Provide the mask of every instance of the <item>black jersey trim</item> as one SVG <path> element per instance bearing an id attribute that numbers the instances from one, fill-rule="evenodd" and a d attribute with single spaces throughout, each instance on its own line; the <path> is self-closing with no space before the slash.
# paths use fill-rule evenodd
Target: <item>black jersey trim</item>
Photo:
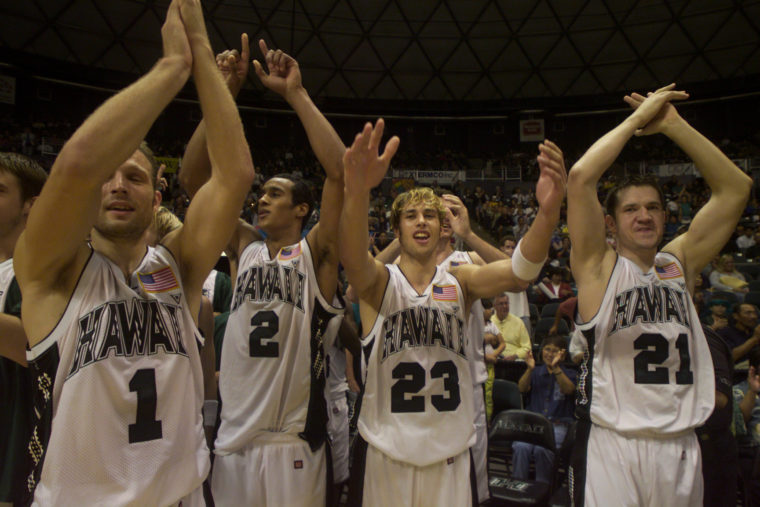
<path id="1" fill-rule="evenodd" d="M 50 344 L 56 342 L 51 338 L 60 325 L 70 308 L 72 300 L 79 290 L 84 274 L 90 265 L 95 252 L 94 248 L 89 243 L 90 253 L 79 274 L 74 288 L 69 297 L 65 307 L 58 320 L 51 330 L 46 336 L 27 351 L 27 360 L 30 362 L 34 361 L 53 345 Z"/>
<path id="2" fill-rule="evenodd" d="M 35 419 L 30 439 L 27 446 L 27 454 L 32 468 L 24 485 L 25 498 L 23 504 L 27 505 L 31 503 L 35 489 L 40 479 L 52 429 L 55 381 L 60 358 L 57 342 L 39 354 L 32 365 L 34 372 L 33 403 L 34 403 Z"/>
<path id="3" fill-rule="evenodd" d="M 577 423 L 576 430 L 576 438 L 571 456 L 568 474 L 568 482 L 569 494 L 572 504 L 577 507 L 581 507 L 585 505 L 585 493 L 586 475 L 588 456 L 588 444 L 592 422 L 582 420 Z"/>
<path id="4" fill-rule="evenodd" d="M 579 368 L 579 374 L 577 380 L 575 414 L 578 419 L 590 421 L 590 415 L 593 396 L 593 372 L 595 344 L 596 325 L 588 329 L 581 330 L 587 342 L 587 348 Z"/>
<path id="5" fill-rule="evenodd" d="M 361 435 L 357 435 L 354 445 L 351 473 L 349 480 L 349 489 L 347 507 L 362 507 L 363 499 L 364 480 L 366 471 L 366 461 L 368 445 Z"/>

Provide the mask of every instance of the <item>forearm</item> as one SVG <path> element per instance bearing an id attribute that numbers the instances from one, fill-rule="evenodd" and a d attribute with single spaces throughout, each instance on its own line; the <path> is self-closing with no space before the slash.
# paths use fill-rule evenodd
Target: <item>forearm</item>
<path id="1" fill-rule="evenodd" d="M 83 123 L 66 143 L 61 151 L 55 165 L 68 174 L 77 174 L 86 180 L 107 180 L 116 168 L 133 154 L 158 116 L 184 85 L 191 69 L 184 60 L 178 57 L 164 57 L 143 77 L 105 102 Z"/>
<path id="2" fill-rule="evenodd" d="M 753 336 L 740 345 L 732 349 L 732 357 L 735 362 L 749 353 L 750 350 L 758 344 L 759 339 Z"/>
<path id="3" fill-rule="evenodd" d="M 540 208 L 531 226 L 523 238 L 520 243 L 520 250 L 524 258 L 533 263 L 541 263 L 546 260 L 551 240 L 552 234 L 558 223 L 559 219 L 559 213 L 553 214 L 546 213 Z"/>
<path id="4" fill-rule="evenodd" d="M 0 356 L 5 357 L 23 366 L 27 366 L 26 353 L 27 338 L 19 318 L 8 314 L 0 313 Z"/>
<path id="5" fill-rule="evenodd" d="M 567 376 L 562 369 L 558 367 L 558 373 L 554 374 L 556 380 L 559 386 L 561 393 L 567 395 L 573 393 L 575 390 L 575 386 L 571 380 Z"/>
<path id="6" fill-rule="evenodd" d="M 531 387 L 531 375 L 534 368 L 528 367 L 520 378 L 518 382 L 518 387 L 521 393 L 525 393 L 529 391 Z"/>
<path id="7" fill-rule="evenodd" d="M 343 168 L 342 159 L 346 148 L 334 128 L 312 101 L 307 92 L 302 86 L 295 91 L 288 95 L 286 99 L 298 116 L 305 130 L 312 149 L 326 173 L 327 177 L 343 181 Z"/>
<path id="8" fill-rule="evenodd" d="M 740 406 L 743 418 L 746 424 L 751 419 L 752 411 L 755 405 L 757 394 L 748 387 L 747 391 L 741 401 Z"/>
<path id="9" fill-rule="evenodd" d="M 488 263 L 508 258 L 506 254 L 480 237 L 472 231 L 466 237 L 462 238 L 465 243 L 482 258 L 485 263 Z"/>
<path id="10" fill-rule="evenodd" d="M 229 187 L 244 195 L 252 182 L 254 174 L 249 148 L 244 135 L 242 123 L 233 99 L 216 64 L 207 38 L 197 37 L 190 40 L 194 59 L 193 75 L 200 100 L 204 120 L 206 124 L 206 135 L 208 154 L 211 164 L 212 177 L 217 176 Z"/>
<path id="11" fill-rule="evenodd" d="M 725 196 L 725 204 L 734 206 L 742 211 L 752 186 L 752 179 L 737 167 L 721 150 L 684 120 L 680 119 L 663 132 L 673 141 L 691 158 L 711 190 L 711 198 Z"/>
<path id="12" fill-rule="evenodd" d="M 206 145 L 206 128 L 205 121 L 202 119 L 193 134 L 188 144 L 184 154 L 178 176 L 180 184 L 188 194 L 192 198 L 198 190 L 209 178 L 211 174 L 211 164 Z"/>
<path id="13" fill-rule="evenodd" d="M 613 163 L 617 158 L 626 144 L 634 134 L 639 126 L 633 116 L 630 116 L 615 128 L 596 141 L 576 163 L 569 173 L 568 186 L 568 191 L 571 190 L 573 180 L 596 189 L 596 185 L 604 173 Z"/>
<path id="14" fill-rule="evenodd" d="M 372 281 L 368 276 L 372 272 L 371 259 L 366 249 L 366 239 L 369 229 L 368 224 L 369 194 L 353 195 L 346 193 L 339 226 L 339 245 L 340 259 L 349 281 L 360 296 L 368 289 Z"/>
<path id="15" fill-rule="evenodd" d="M 384 264 L 390 264 L 394 262 L 396 258 L 400 255 L 400 241 L 396 237 L 388 246 L 378 253 L 375 257 L 376 260 Z"/>

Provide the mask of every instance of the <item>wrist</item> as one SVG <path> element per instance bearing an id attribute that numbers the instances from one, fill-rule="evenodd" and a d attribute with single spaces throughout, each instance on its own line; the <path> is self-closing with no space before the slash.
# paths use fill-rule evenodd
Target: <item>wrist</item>
<path id="1" fill-rule="evenodd" d="M 292 89 L 286 89 L 283 98 L 288 102 L 291 107 L 295 107 L 300 101 L 306 100 L 310 100 L 308 92 L 302 85 L 298 85 Z"/>

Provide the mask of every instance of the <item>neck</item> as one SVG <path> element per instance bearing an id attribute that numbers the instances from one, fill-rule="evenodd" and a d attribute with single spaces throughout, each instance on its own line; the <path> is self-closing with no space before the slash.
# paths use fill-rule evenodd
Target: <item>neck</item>
<path id="1" fill-rule="evenodd" d="M 445 260 L 454 250 L 449 239 L 449 238 L 444 239 L 440 239 L 436 248 L 435 258 L 436 260 L 436 264 L 439 264 Z"/>
<path id="2" fill-rule="evenodd" d="M 143 258 L 147 250 L 148 245 L 144 235 L 137 239 L 120 238 L 116 239 L 103 236 L 95 228 L 91 232 L 91 242 L 93 249 L 104 255 L 117 265 L 122 271 L 127 280 L 137 267 Z"/>
<path id="3" fill-rule="evenodd" d="M 7 235 L 3 237 L 0 237 L 0 262 L 3 262 L 13 257 L 13 254 L 17 241 L 24 229 L 23 224 L 13 230 Z"/>
<path id="4" fill-rule="evenodd" d="M 436 270 L 435 256 L 429 256 L 425 259 L 418 259 L 410 255 L 402 250 L 399 261 L 399 267 L 413 287 L 418 293 L 422 293 L 428 285 L 432 279 Z"/>
<path id="5" fill-rule="evenodd" d="M 273 258 L 279 251 L 283 247 L 295 244 L 300 241 L 301 237 L 300 231 L 289 230 L 284 233 L 279 234 L 276 232 L 271 235 L 267 230 L 267 237 L 265 241 L 271 258 Z"/>
<path id="6" fill-rule="evenodd" d="M 647 249 L 630 249 L 619 246 L 617 247 L 618 254 L 632 261 L 644 272 L 649 271 L 653 266 L 655 257 L 657 252 L 657 248 Z"/>

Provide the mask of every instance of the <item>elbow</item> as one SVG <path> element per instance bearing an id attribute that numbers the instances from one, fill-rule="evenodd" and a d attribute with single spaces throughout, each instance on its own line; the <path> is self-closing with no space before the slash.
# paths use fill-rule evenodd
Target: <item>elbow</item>
<path id="1" fill-rule="evenodd" d="M 531 286 L 531 281 L 527 281 L 520 278 L 515 275 L 514 280 L 513 287 L 509 289 L 511 293 L 512 292 L 521 292 L 526 290 Z"/>
<path id="2" fill-rule="evenodd" d="M 568 193 L 573 188 L 585 187 L 591 184 L 596 185 L 596 180 L 592 181 L 591 180 L 587 170 L 579 163 L 575 163 L 568 173 L 567 184 Z"/>

